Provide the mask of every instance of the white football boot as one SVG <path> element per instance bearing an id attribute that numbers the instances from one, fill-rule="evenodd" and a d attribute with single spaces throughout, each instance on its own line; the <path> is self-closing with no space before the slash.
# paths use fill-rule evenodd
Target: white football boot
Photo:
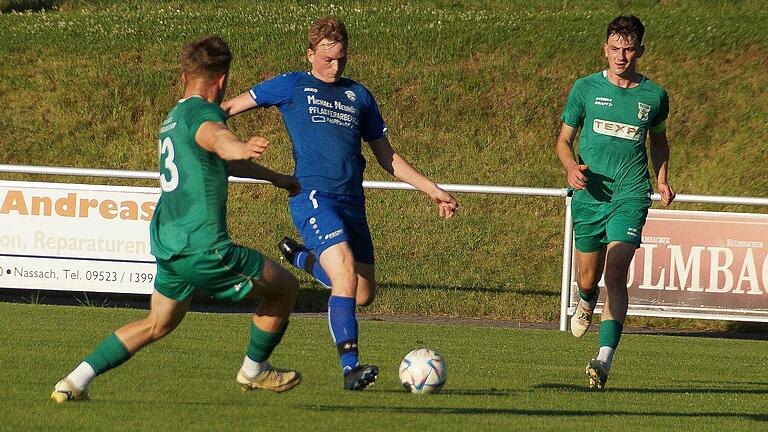
<path id="1" fill-rule="evenodd" d="M 580 298 L 575 312 L 570 321 L 571 332 L 576 337 L 581 337 L 587 332 L 591 324 L 594 311 L 594 309 L 589 309 L 587 302 Z"/>

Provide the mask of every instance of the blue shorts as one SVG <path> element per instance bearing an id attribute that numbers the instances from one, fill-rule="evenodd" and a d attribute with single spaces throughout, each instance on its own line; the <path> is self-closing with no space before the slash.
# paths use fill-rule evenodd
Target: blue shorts
<path id="1" fill-rule="evenodd" d="M 305 244 L 319 258 L 323 251 L 334 245 L 345 241 L 350 244 L 356 262 L 367 264 L 374 264 L 374 254 L 373 245 L 365 213 L 365 196 L 346 195 L 327 193 L 314 190 L 304 191 L 289 199 L 289 208 L 293 221 Z"/>

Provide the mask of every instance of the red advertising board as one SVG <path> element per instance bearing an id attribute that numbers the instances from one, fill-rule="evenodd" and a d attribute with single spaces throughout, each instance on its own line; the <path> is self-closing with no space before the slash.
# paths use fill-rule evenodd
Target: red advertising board
<path id="1" fill-rule="evenodd" d="M 651 209 L 642 236 L 643 243 L 636 253 L 628 272 L 629 315 L 637 315 L 739 320 L 748 321 L 768 321 L 768 215 L 759 214 L 660 210 Z M 575 262 L 572 277 L 571 307 L 576 307 Z"/>

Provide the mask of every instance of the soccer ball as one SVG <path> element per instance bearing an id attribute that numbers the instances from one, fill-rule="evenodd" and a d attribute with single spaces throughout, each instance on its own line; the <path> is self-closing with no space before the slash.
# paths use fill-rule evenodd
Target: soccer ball
<path id="1" fill-rule="evenodd" d="M 446 381 L 447 375 L 447 366 L 444 360 L 439 354 L 432 350 L 425 348 L 419 348 L 411 351 L 405 356 L 400 365 L 399 370 L 399 376 L 404 388 L 410 392 L 419 394 L 426 393 L 435 393 L 440 391 Z"/>

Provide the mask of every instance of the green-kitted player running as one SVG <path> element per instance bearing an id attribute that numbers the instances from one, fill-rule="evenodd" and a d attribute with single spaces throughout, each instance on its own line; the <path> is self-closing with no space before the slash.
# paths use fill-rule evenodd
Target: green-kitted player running
<path id="1" fill-rule="evenodd" d="M 568 97 L 562 116 L 563 122 L 556 146 L 557 154 L 567 173 L 568 184 L 575 189 L 572 204 L 580 301 L 571 322 L 571 331 L 577 338 L 585 334 L 590 324 L 599 293 L 597 285 L 605 269 L 606 296 L 604 309 L 601 317 L 598 354 L 586 367 L 590 387 L 602 389 L 607 381 L 613 355 L 620 339 L 628 305 L 626 282 L 629 265 L 641 241 L 642 231 L 651 202 L 652 189 L 647 166 L 646 137 L 650 137 L 650 153 L 662 202 L 666 206 L 673 201 L 675 194 L 667 179 L 669 152 L 665 123 L 669 110 L 667 93 L 653 81 L 636 72 L 636 62 L 644 53 L 642 42 L 645 27 L 636 16 L 619 16 L 608 25 L 604 53 L 608 61 L 608 69 L 577 80 Z M 574 155 L 573 144 L 577 129 L 581 129 L 578 162 Z"/>
<path id="2" fill-rule="evenodd" d="M 160 129 L 159 139 L 161 196 L 150 225 L 151 252 L 157 259 L 157 272 L 149 315 L 144 319 L 127 324 L 108 336 L 65 378 L 56 384 L 51 398 L 57 402 L 88 399 L 88 384 L 97 376 L 120 365 L 145 346 L 160 339 L 175 329 L 187 312 L 194 291 L 200 290 L 218 299 L 237 301 L 253 294 L 260 296 L 261 300 L 250 324 L 250 340 L 236 380 L 243 390 L 264 389 L 281 392 L 300 384 L 300 375 L 295 371 L 273 369 L 267 360 L 283 336 L 298 290 L 298 282 L 290 273 L 255 250 L 234 244 L 227 233 L 226 214 L 228 175 L 265 179 L 295 195 L 300 187 L 295 177 L 274 172 L 251 161 L 262 154 L 268 143 L 263 137 L 253 137 L 244 143 L 228 129 L 225 123 L 227 116 L 219 107 L 225 91 L 232 55 L 226 43 L 216 35 L 193 41 L 185 47 L 181 59 L 184 96 L 169 113 Z"/>

